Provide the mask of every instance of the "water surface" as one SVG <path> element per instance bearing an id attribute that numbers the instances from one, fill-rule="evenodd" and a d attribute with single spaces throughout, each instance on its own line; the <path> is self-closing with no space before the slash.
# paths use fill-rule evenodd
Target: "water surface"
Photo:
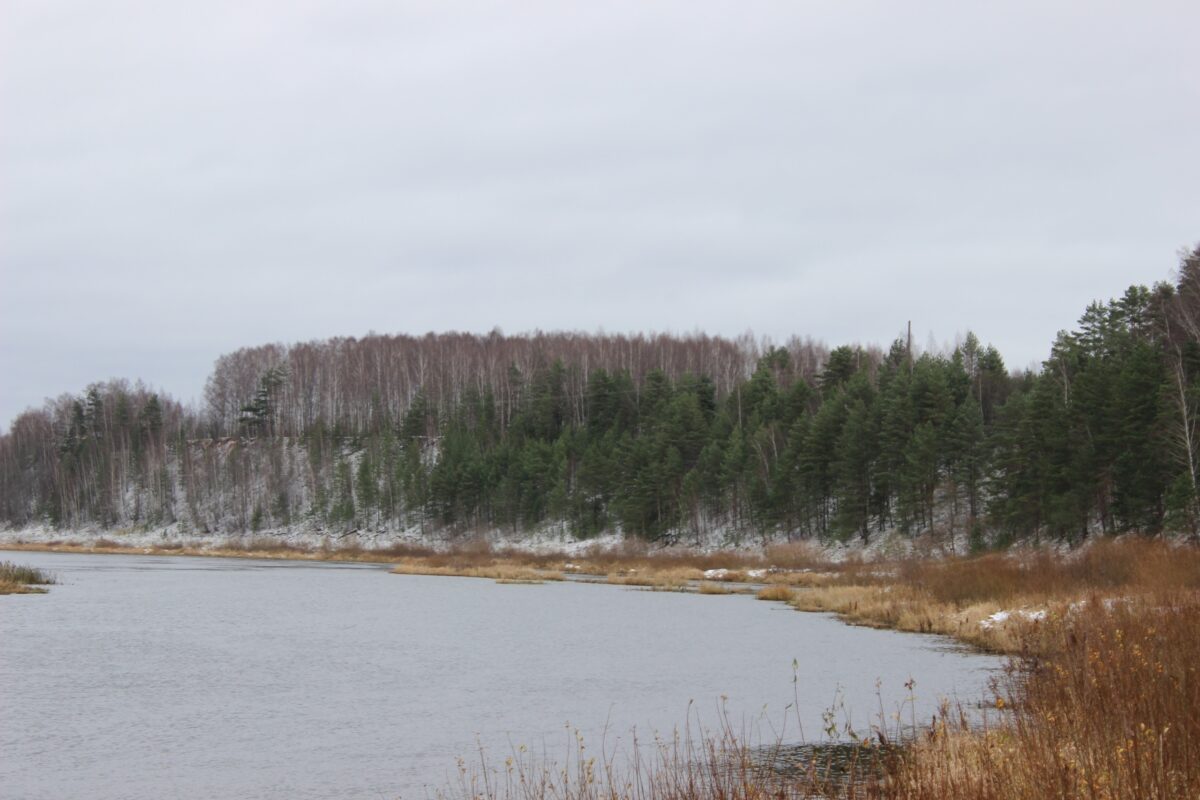
<path id="1" fill-rule="evenodd" d="M 939 638 L 845 626 L 827 615 L 801 613 L 753 598 L 653 592 L 591 584 L 501 585 L 478 579 L 391 575 L 379 565 L 146 556 L 13 553 L 3 557 L 54 571 L 61 582 L 46 595 L 0 596 L 0 793 L 6 798 L 146 799 L 175 798 L 419 798 L 446 781 L 458 756 L 475 754 L 480 743 L 500 760 L 515 745 L 563 753 L 568 722 L 595 743 L 607 725 L 609 739 L 672 729 L 691 716 L 712 725 L 721 701 L 737 726 L 764 716 L 778 726 L 796 691 L 806 740 L 821 740 L 822 713 L 840 698 L 853 724 L 865 730 L 882 707 L 892 714 L 910 697 L 904 682 L 916 678 L 916 707 L 902 712 L 927 720 L 942 696 L 972 703 L 981 697 L 998 660 L 949 646 Z M 791 740 L 798 732 L 794 714 L 785 731 Z"/>

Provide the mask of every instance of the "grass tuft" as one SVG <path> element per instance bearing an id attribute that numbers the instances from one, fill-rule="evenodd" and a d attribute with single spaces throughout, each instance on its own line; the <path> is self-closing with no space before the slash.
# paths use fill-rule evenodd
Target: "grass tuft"
<path id="1" fill-rule="evenodd" d="M 685 567 L 672 567 L 657 569 L 639 569 L 635 568 L 609 573 L 606 577 L 606 581 L 611 584 L 646 587 L 663 590 L 685 590 L 691 582 L 702 579 L 703 573 L 700 569 Z"/>
<path id="2" fill-rule="evenodd" d="M 4 561 L 0 563 L 0 594 L 40 593 L 45 591 L 34 587 L 53 584 L 57 582 L 51 574 L 40 569 Z"/>
<path id="3" fill-rule="evenodd" d="M 794 591 L 790 588 L 784 585 L 778 584 L 773 584 L 765 587 L 757 592 L 756 599 L 768 601 L 779 601 L 790 602 L 794 597 Z"/>
<path id="4" fill-rule="evenodd" d="M 391 571 L 396 574 L 489 578 L 501 583 L 541 583 L 545 581 L 563 581 L 562 573 L 503 563 L 470 565 L 444 565 L 416 562 L 406 562 L 394 566 Z"/>

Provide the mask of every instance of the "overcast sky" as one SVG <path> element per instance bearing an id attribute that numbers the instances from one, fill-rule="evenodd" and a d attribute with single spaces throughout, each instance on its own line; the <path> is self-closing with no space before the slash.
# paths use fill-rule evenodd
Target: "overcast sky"
<path id="1" fill-rule="evenodd" d="M 1057 330 L 1071 326 L 1089 301 L 1170 276 L 1180 248 L 1200 239 L 1200 3 L 1188 2 L 734 2 L 358 2 L 0 1 L 0 430 L 23 408 L 108 377 L 140 378 L 186 401 L 198 398 L 215 357 L 240 346 L 377 332 L 562 329 L 808 335 L 833 343 L 891 341 L 911 318 L 919 341 L 948 341 L 969 329 L 998 346 L 1011 367 L 1039 362 Z"/>

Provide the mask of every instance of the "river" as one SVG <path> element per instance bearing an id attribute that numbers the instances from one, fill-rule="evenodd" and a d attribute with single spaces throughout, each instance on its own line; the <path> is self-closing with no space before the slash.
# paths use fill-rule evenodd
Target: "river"
<path id="1" fill-rule="evenodd" d="M 653 592 L 576 582 L 512 586 L 479 579 L 392 575 L 380 564 L 21 552 L 0 557 L 53 571 L 60 582 L 45 595 L 0 596 L 0 796 L 7 798 L 117 800 L 244 798 L 422 798 L 448 780 L 460 755 L 477 760 L 480 745 L 498 762 L 519 745 L 563 754 L 571 725 L 595 748 L 606 729 L 608 742 L 672 729 L 690 718 L 712 726 L 721 707 L 738 728 L 765 719 L 793 740 L 799 737 L 794 697 L 807 741 L 821 741 L 824 711 L 839 703 L 838 719 L 865 731 L 883 710 L 928 720 L 941 697 L 978 702 L 1001 660 L 949 645 L 945 639 L 846 626 L 828 615 L 803 613 L 748 597 Z"/>

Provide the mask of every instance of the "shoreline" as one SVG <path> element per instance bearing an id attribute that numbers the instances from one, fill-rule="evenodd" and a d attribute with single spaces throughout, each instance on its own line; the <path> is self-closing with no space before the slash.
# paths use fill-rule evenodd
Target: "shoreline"
<path id="1" fill-rule="evenodd" d="M 496 550 L 478 542 L 444 552 L 398 544 L 388 549 L 304 547 L 280 543 L 265 548 L 253 540 L 246 546 L 129 545 L 102 538 L 90 544 L 71 542 L 0 542 L 0 552 L 43 552 L 91 555 L 133 555 L 374 564 L 387 567 L 390 574 L 485 579 L 507 584 L 535 584 L 568 580 L 646 590 L 714 595 L 751 595 L 762 601 L 785 604 L 795 611 L 831 614 L 847 625 L 946 637 L 955 644 L 980 652 L 1017 658 L 1041 654 L 1047 647 L 1047 635 L 1088 605 L 1113 607 L 1154 602 L 1156 569 L 1144 570 L 1140 585 L 1101 588 L 1085 580 L 1076 586 L 1057 585 L 1069 566 L 1070 555 L 1049 552 L 988 554 L 951 562 L 938 560 L 774 566 L 741 553 L 651 552 L 596 551 L 587 555 Z M 1001 579 L 1026 583 L 1003 598 L 987 595 L 968 599 L 939 596 L 937 582 L 949 581 L 952 595 L 957 589 L 952 573 L 969 570 L 973 579 L 1006 563 L 1017 570 Z M 1019 575 L 1040 559 L 1048 574 L 1039 578 Z M 1145 546 L 1110 542 L 1099 546 L 1101 550 Z M 1100 553 L 1099 560 L 1112 560 L 1119 553 Z M 710 566 L 716 562 L 732 564 L 732 568 Z M 1160 562 L 1168 544 L 1157 550 Z"/>
<path id="2" fill-rule="evenodd" d="M 107 555 L 149 555 L 303 561 L 331 561 L 388 564 L 394 562 L 397 558 L 383 554 L 374 557 L 369 551 L 353 552 L 306 550 L 295 548 L 263 549 L 242 549 L 226 547 L 208 548 L 182 545 L 178 546 L 147 546 L 114 544 L 92 545 L 65 542 L 55 543 L 0 542 L 0 552 L 44 552 Z"/>
<path id="3" fill-rule="evenodd" d="M 899 567 L 894 563 L 839 564 L 814 562 L 807 552 L 786 567 L 740 553 L 650 552 L 597 551 L 590 554 L 540 553 L 508 550 L 494 551 L 477 543 L 444 552 L 401 545 L 382 550 L 353 546 L 341 548 L 309 548 L 281 543 L 265 547 L 262 540 L 250 540 L 246 546 L 136 545 L 101 538 L 94 542 L 0 542 L 0 552 L 51 552 L 90 555 L 138 555 L 376 564 L 389 567 L 392 574 L 491 579 L 503 583 L 529 584 L 571 579 L 655 591 L 668 591 L 715 595 L 755 595 L 761 601 L 784 603 L 796 611 L 834 614 L 843 624 L 904 632 L 943 635 L 959 645 L 994 654 L 1014 655 L 1022 651 L 1030 612 L 1008 612 L 997 602 L 978 602 L 965 607 L 935 602 L 918 595 L 900 581 Z M 1055 615 L 1060 617 L 1069 602 L 1053 602 Z M 1038 605 L 1040 620 L 1050 603 Z M 1002 617 L 1001 624 L 990 624 L 988 620 Z"/>

